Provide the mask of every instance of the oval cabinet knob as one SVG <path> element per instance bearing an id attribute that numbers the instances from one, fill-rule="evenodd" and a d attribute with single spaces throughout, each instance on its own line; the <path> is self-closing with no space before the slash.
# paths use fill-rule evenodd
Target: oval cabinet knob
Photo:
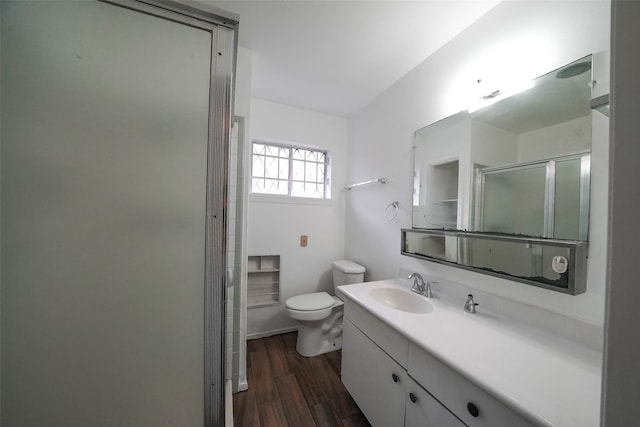
<path id="1" fill-rule="evenodd" d="M 396 382 L 397 383 L 399 379 L 398 375 L 394 373 L 393 372 L 392 377 L 393 382 Z"/>
<path id="2" fill-rule="evenodd" d="M 475 418 L 476 417 L 478 417 L 480 412 L 479 409 L 474 403 L 470 402 L 467 405 L 467 407 L 469 414 Z"/>
<path id="3" fill-rule="evenodd" d="M 417 396 L 412 392 L 410 392 L 409 395 L 410 399 L 412 403 L 416 403 L 418 399 L 417 400 Z"/>

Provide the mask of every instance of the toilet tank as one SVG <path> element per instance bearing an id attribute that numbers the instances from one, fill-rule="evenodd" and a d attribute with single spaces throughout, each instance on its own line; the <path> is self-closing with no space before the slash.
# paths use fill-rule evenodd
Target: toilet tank
<path id="1" fill-rule="evenodd" d="M 334 291 L 337 286 L 348 284 L 359 283 L 364 282 L 365 267 L 349 260 L 338 260 L 333 262 L 333 273 Z"/>

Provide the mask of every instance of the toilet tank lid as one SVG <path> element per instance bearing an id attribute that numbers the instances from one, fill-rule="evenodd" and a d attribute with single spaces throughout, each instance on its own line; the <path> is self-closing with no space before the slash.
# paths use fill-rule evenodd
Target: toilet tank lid
<path id="1" fill-rule="evenodd" d="M 338 269 L 346 273 L 354 274 L 363 273 L 366 271 L 365 267 L 352 261 L 348 260 L 338 260 L 333 262 L 333 267 Z"/>

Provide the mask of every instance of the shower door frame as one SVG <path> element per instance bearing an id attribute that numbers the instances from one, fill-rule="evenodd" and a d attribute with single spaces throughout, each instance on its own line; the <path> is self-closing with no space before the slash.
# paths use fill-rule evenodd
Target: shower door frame
<path id="1" fill-rule="evenodd" d="M 480 168 L 476 170 L 475 183 L 475 231 L 484 231 L 484 203 L 485 179 L 487 175 L 498 174 L 506 172 L 545 167 L 545 191 L 543 213 L 544 224 L 542 237 L 554 239 L 554 232 L 556 163 L 571 160 L 580 160 L 579 212 L 579 226 L 578 237 L 572 240 L 588 241 L 589 210 L 590 198 L 590 152 L 582 152 L 574 154 L 547 159 L 502 166 Z"/>
<path id="2" fill-rule="evenodd" d="M 204 422 L 205 426 L 220 426 L 225 424 L 225 371 L 226 295 L 227 207 L 228 154 L 233 114 L 233 99 L 237 50 L 237 35 L 239 20 L 237 15 L 211 7 L 206 10 L 190 6 L 176 1 L 154 0 L 98 0 L 111 4 L 203 30 L 211 33 L 211 59 L 209 93 L 209 125 L 207 147 L 207 164 L 205 240 L 204 325 L 205 332 L 204 341 Z"/>

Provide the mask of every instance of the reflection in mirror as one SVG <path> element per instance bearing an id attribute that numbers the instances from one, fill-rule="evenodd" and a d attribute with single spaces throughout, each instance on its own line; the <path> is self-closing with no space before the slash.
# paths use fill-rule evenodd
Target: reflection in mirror
<path id="1" fill-rule="evenodd" d="M 428 260 L 451 265 L 478 272 L 525 283 L 573 295 L 584 292 L 586 288 L 586 276 L 587 246 L 586 242 L 577 241 L 514 237 L 502 235 L 433 230 L 412 230 L 404 229 L 402 233 L 402 254 Z"/>
<path id="2" fill-rule="evenodd" d="M 475 199 L 476 200 L 475 219 L 476 228 L 481 231 L 576 240 L 587 240 L 590 173 L 590 154 L 579 154 L 525 164 L 478 169 L 476 176 Z"/>
<path id="3" fill-rule="evenodd" d="M 413 227 L 418 228 L 491 232 L 561 239 L 588 240 L 589 181 L 591 140 L 591 55 L 534 80 L 529 89 L 508 97 L 498 92 L 486 97 L 487 107 L 478 104 L 473 112 L 462 112 L 421 129 L 415 134 L 414 170 Z"/>

